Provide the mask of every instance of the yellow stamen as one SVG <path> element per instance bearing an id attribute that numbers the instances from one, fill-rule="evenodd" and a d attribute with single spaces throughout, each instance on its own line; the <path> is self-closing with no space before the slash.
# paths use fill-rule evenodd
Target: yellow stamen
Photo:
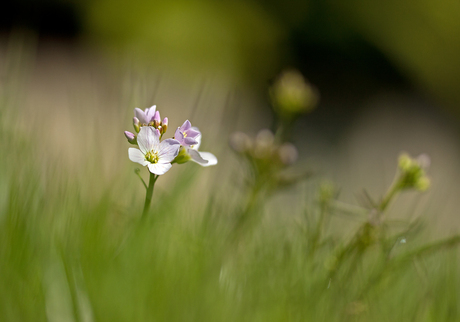
<path id="1" fill-rule="evenodd" d="M 158 155 L 157 153 L 153 151 L 149 151 L 145 156 L 145 158 L 148 162 L 153 163 L 157 163 L 159 159 Z"/>

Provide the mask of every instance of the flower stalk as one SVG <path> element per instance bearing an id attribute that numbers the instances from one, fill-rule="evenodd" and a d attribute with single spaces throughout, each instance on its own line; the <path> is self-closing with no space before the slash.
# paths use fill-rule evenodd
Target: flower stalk
<path id="1" fill-rule="evenodd" d="M 150 173 L 149 184 L 146 190 L 146 195 L 142 217 L 144 219 L 146 218 L 149 211 L 150 206 L 153 194 L 154 188 L 154 186 L 159 176 L 153 173 Z"/>

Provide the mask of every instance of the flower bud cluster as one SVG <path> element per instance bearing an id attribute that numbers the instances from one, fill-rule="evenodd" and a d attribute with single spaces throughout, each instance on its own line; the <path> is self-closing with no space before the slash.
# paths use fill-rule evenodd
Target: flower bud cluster
<path id="1" fill-rule="evenodd" d="M 250 159 L 263 164 L 267 165 L 282 167 L 292 165 L 297 160 L 298 154 L 297 150 L 293 144 L 289 143 L 285 143 L 279 144 L 275 142 L 275 138 L 272 132 L 268 129 L 264 129 L 259 131 L 254 140 L 244 133 L 240 132 L 236 132 L 231 135 L 229 144 L 234 151 L 245 156 Z"/>
<path id="2" fill-rule="evenodd" d="M 160 113 L 156 109 L 156 105 L 153 106 L 142 111 L 140 108 L 135 108 L 135 115 L 133 118 L 133 125 L 134 129 L 137 134 L 139 133 L 141 128 L 145 126 L 149 126 L 154 128 L 158 130 L 161 138 L 164 135 L 168 127 L 168 118 L 166 117 L 161 121 Z M 128 131 L 125 131 L 125 135 L 129 143 L 134 144 L 132 145 L 137 145 L 137 139 L 136 135 Z"/>
<path id="3" fill-rule="evenodd" d="M 270 89 L 270 95 L 274 109 L 281 117 L 288 118 L 301 114 L 309 112 L 315 108 L 318 102 L 318 94 L 316 89 L 305 80 L 301 73 L 296 70 L 287 70 L 280 75 Z"/>
<path id="4" fill-rule="evenodd" d="M 404 189 L 410 189 L 412 188 L 420 191 L 424 191 L 428 189 L 430 185 L 430 179 L 426 176 L 425 169 L 429 168 L 430 161 L 429 157 L 425 153 L 416 158 L 411 158 L 408 154 L 404 153 L 399 157 L 399 163 L 400 175 L 398 181 L 398 186 L 401 190 Z"/>
<path id="5" fill-rule="evenodd" d="M 166 116 L 162 121 L 160 116 L 160 112 L 156 110 L 156 106 L 152 106 L 151 108 L 147 108 L 145 111 L 135 108 L 135 116 L 133 119 L 133 126 L 136 132 L 139 133 L 141 127 L 146 126 L 150 126 L 155 128 L 159 130 L 162 136 L 166 131 L 168 126 L 168 119 Z"/>
<path id="6" fill-rule="evenodd" d="M 262 129 L 253 139 L 244 133 L 240 132 L 233 133 L 230 137 L 229 144 L 232 149 L 240 156 L 245 158 L 251 171 L 250 182 L 256 187 L 264 187 L 271 191 L 291 186 L 301 181 L 310 176 L 310 172 L 303 170 L 305 169 L 291 167 L 297 160 L 298 156 L 298 152 L 296 148 L 293 144 L 286 142 L 280 142 L 278 138 L 268 129 Z"/>

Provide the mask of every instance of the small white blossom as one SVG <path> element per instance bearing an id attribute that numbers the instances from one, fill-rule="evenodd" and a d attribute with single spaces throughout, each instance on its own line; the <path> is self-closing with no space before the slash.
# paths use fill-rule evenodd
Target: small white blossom
<path id="1" fill-rule="evenodd" d="M 160 131 L 150 126 L 143 126 L 140 130 L 137 141 L 139 149 L 133 148 L 129 148 L 129 159 L 134 162 L 136 162 L 144 166 L 148 166 L 149 171 L 157 175 L 161 175 L 167 172 L 172 167 L 171 162 L 175 159 L 179 152 L 180 144 L 177 140 L 171 139 L 167 139 L 160 142 Z"/>

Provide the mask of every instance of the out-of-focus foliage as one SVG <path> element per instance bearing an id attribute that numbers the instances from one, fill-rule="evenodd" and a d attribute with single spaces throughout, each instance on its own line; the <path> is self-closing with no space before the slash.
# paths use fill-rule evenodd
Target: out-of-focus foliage
<path id="1" fill-rule="evenodd" d="M 22 0 L 18 1 L 6 1 L 0 8 L 0 29 L 20 27 L 31 28 L 48 35 L 74 36 L 80 34 L 91 37 L 95 43 L 108 45 L 112 53 L 125 52 L 138 61 L 151 63 L 158 69 L 179 72 L 186 76 L 217 74 L 233 81 L 248 81 L 253 84 L 264 83 L 285 65 L 297 65 L 310 66 L 318 63 L 326 71 L 331 59 L 328 54 L 344 55 L 363 62 L 364 68 L 394 68 L 412 82 L 454 108 L 460 103 L 460 92 L 457 88 L 460 81 L 460 2 L 448 0 L 430 1 L 404 0 L 377 1 L 355 0 L 346 1 L 316 0 L 263 1 L 259 0 L 215 1 L 207 0 L 177 1 L 155 0 L 112 1 L 106 0 L 89 1 L 69 0 Z M 314 61 L 308 53 L 309 49 L 318 50 L 316 55 L 325 56 L 324 60 Z M 377 66 L 379 53 L 391 63 L 385 66 Z M 378 49 L 373 52 L 367 50 L 366 46 Z M 301 47 L 308 51 L 295 51 Z M 380 77 L 375 71 L 373 77 Z"/>
<path id="2" fill-rule="evenodd" d="M 101 0 L 90 4 L 87 19 L 87 32 L 96 36 L 96 40 L 135 53 L 140 60 L 152 62 L 159 70 L 179 71 L 185 75 L 222 74 L 235 80 L 249 78 L 267 78 L 273 73 L 279 59 L 280 50 L 280 36 L 284 29 L 259 6 L 247 1 L 155 1 L 139 0 L 127 2 L 122 0 L 110 1 Z"/>
<path id="3" fill-rule="evenodd" d="M 460 79 L 460 3 L 456 1 L 444 0 L 434 1 L 398 0 L 382 1 L 350 0 L 352 1 L 329 1 L 329 6 L 335 17 L 340 17 L 347 25 L 351 26 L 371 43 L 381 50 L 399 69 L 409 77 L 450 103 L 460 103 L 460 93 L 458 86 Z"/>
<path id="4" fill-rule="evenodd" d="M 137 0 L 128 2 L 100 0 L 96 2 L 86 2 L 86 31 L 98 41 L 117 46 L 112 48 L 125 48 L 135 49 L 139 58 L 153 62 L 159 67 L 179 70 L 185 74 L 201 72 L 222 74 L 235 80 L 250 79 L 257 82 L 266 81 L 283 64 L 303 63 L 307 65 L 315 62 L 301 61 L 305 58 L 297 55 L 293 49 L 299 46 L 325 46 L 329 51 L 347 52 L 371 63 L 376 59 L 356 46 L 356 39 L 361 39 L 377 49 L 406 77 L 451 105 L 460 102 L 460 93 L 457 89 L 460 79 L 460 3 L 448 0 L 432 1 L 403 0 L 379 1 L 354 0 L 350 1 L 257 1 L 155 1 Z"/>

